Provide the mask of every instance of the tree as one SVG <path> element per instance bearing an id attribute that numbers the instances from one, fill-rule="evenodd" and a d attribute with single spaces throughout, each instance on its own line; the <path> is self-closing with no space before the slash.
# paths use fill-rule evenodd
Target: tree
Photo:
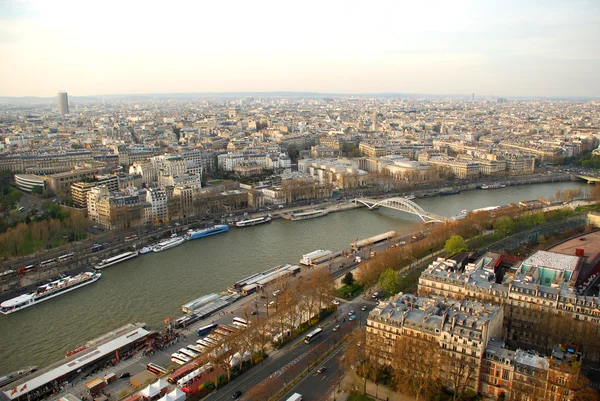
<path id="1" fill-rule="evenodd" d="M 453 255 L 460 252 L 464 251 L 468 249 L 466 242 L 462 236 L 458 235 L 452 235 L 445 243 L 445 250 L 447 255 Z"/>
<path id="2" fill-rule="evenodd" d="M 502 216 L 495 220 L 493 227 L 494 227 L 494 230 L 500 234 L 504 235 L 509 234 L 513 232 L 515 228 L 515 225 L 514 220 L 507 216 Z"/>
<path id="3" fill-rule="evenodd" d="M 407 335 L 403 335 L 396 340 L 392 353 L 392 367 L 397 385 L 398 389 L 403 392 L 407 392 L 415 395 L 417 401 L 419 401 L 420 397 L 434 391 L 439 387 L 440 363 L 440 349 L 435 340 L 423 338 L 417 338 Z M 419 353 L 414 351 L 419 349 Z"/>
<path id="4" fill-rule="evenodd" d="M 396 294 L 401 283 L 400 277 L 398 276 L 397 272 L 390 268 L 387 268 L 381 275 L 379 279 L 379 285 L 385 293 L 389 296 Z"/>
<path id="5" fill-rule="evenodd" d="M 453 400 L 456 401 L 460 399 L 468 391 L 472 381 L 476 379 L 477 371 L 477 366 L 472 357 L 455 353 L 454 355 L 444 355 L 441 360 L 442 365 L 442 369 L 445 373 L 446 384 L 453 392 Z"/>
<path id="6" fill-rule="evenodd" d="M 354 282 L 354 278 L 352 273 L 348 271 L 342 280 L 342 284 L 349 286 L 352 286 Z"/>

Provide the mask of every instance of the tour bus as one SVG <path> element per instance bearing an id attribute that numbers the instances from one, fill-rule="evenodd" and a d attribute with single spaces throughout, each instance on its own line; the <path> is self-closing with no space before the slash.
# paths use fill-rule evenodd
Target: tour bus
<path id="1" fill-rule="evenodd" d="M 18 268 L 17 272 L 22 275 L 24 275 L 28 273 L 36 271 L 36 266 L 34 265 L 28 265 L 20 268 Z"/>
<path id="2" fill-rule="evenodd" d="M 311 342 L 322 334 L 323 331 L 322 328 L 317 328 L 310 333 L 306 335 L 305 340 L 304 340 L 307 344 Z"/>
<path id="3" fill-rule="evenodd" d="M 166 374 L 167 370 L 162 367 L 156 364 L 152 363 L 148 363 L 147 366 L 147 370 L 152 373 L 156 375 L 162 375 Z"/>
<path id="4" fill-rule="evenodd" d="M 138 239 L 138 236 L 136 235 L 130 235 L 132 236 L 128 236 L 124 238 L 124 241 L 127 242 L 134 241 Z"/>
<path id="5" fill-rule="evenodd" d="M 214 329 L 218 327 L 218 323 L 214 323 L 200 328 L 197 330 L 198 336 L 203 336 L 208 334 Z"/>
<path id="6" fill-rule="evenodd" d="M 48 260 L 43 261 L 40 263 L 40 267 L 43 268 L 56 264 L 56 259 L 50 259 Z"/>
<path id="7" fill-rule="evenodd" d="M 104 250 L 104 245 L 100 244 L 94 244 L 91 249 L 92 252 L 97 252 L 103 250 Z"/>
<path id="8" fill-rule="evenodd" d="M 75 254 L 75 253 L 72 252 L 58 257 L 58 262 L 61 263 L 69 260 L 73 258 Z"/>
<path id="9" fill-rule="evenodd" d="M 203 353 L 204 352 L 204 348 L 198 345 L 191 344 L 186 347 L 194 351 L 199 354 Z"/>
<path id="10" fill-rule="evenodd" d="M 181 348 L 183 349 L 180 349 L 176 352 L 183 354 L 192 358 L 195 358 L 199 356 L 199 354 L 191 350 L 186 348 Z"/>
<path id="11" fill-rule="evenodd" d="M 232 321 L 232 324 L 242 328 L 247 328 L 248 326 L 248 321 L 244 319 L 238 317 L 234 317 Z"/>
<path id="12" fill-rule="evenodd" d="M 176 359 L 181 361 L 184 363 L 181 363 L 181 364 L 189 362 L 191 359 L 191 358 L 184 354 L 183 354 L 176 352 L 171 355 L 172 361 L 176 362 Z"/>
<path id="13" fill-rule="evenodd" d="M 0 277 L 7 277 L 12 275 L 16 273 L 14 270 L 8 270 L 2 273 L 0 273 Z"/>
<path id="14" fill-rule="evenodd" d="M 294 393 L 293 395 L 289 397 L 286 401 L 301 401 L 303 400 L 303 396 L 302 395 L 298 393 Z"/>

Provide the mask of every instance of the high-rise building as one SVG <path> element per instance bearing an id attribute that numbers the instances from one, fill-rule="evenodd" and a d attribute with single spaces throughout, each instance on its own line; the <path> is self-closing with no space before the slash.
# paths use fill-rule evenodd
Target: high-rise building
<path id="1" fill-rule="evenodd" d="M 60 114 L 69 114 L 68 96 L 66 92 L 59 92 L 57 96 L 58 98 L 58 110 Z"/>

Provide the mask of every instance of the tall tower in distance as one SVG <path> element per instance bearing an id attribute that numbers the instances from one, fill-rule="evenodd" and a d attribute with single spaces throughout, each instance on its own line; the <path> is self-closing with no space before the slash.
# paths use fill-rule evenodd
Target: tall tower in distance
<path id="1" fill-rule="evenodd" d="M 60 114 L 69 114 L 68 95 L 66 92 L 59 92 L 57 96 L 58 100 L 58 110 Z"/>

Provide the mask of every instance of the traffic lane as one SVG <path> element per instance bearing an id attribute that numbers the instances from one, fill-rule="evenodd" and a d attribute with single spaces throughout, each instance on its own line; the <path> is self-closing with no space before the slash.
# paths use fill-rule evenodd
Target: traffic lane
<path id="1" fill-rule="evenodd" d="M 342 376 L 342 372 L 339 365 L 339 359 L 343 353 L 345 347 L 340 347 L 333 352 L 328 358 L 312 370 L 311 372 L 284 395 L 280 400 L 285 400 L 295 393 L 302 394 L 303 398 L 308 401 L 327 399 L 328 395 L 338 386 Z M 325 366 L 325 371 L 320 374 L 317 371 Z"/>
<path id="2" fill-rule="evenodd" d="M 326 350 L 316 354 L 315 350 L 322 346 L 332 347 L 357 326 L 351 322 L 344 323 L 337 323 L 333 321 L 324 328 L 324 333 L 320 339 L 308 345 L 303 343 L 303 336 L 296 340 L 292 344 L 281 350 L 275 352 L 261 364 L 254 367 L 235 380 L 218 390 L 207 398 L 211 401 L 224 401 L 230 399 L 234 391 L 242 391 L 242 397 L 254 386 L 266 380 L 274 380 L 271 391 L 274 395 L 286 383 L 291 381 L 296 376 L 313 364 Z M 340 330 L 333 332 L 333 326 L 340 324 Z"/>

